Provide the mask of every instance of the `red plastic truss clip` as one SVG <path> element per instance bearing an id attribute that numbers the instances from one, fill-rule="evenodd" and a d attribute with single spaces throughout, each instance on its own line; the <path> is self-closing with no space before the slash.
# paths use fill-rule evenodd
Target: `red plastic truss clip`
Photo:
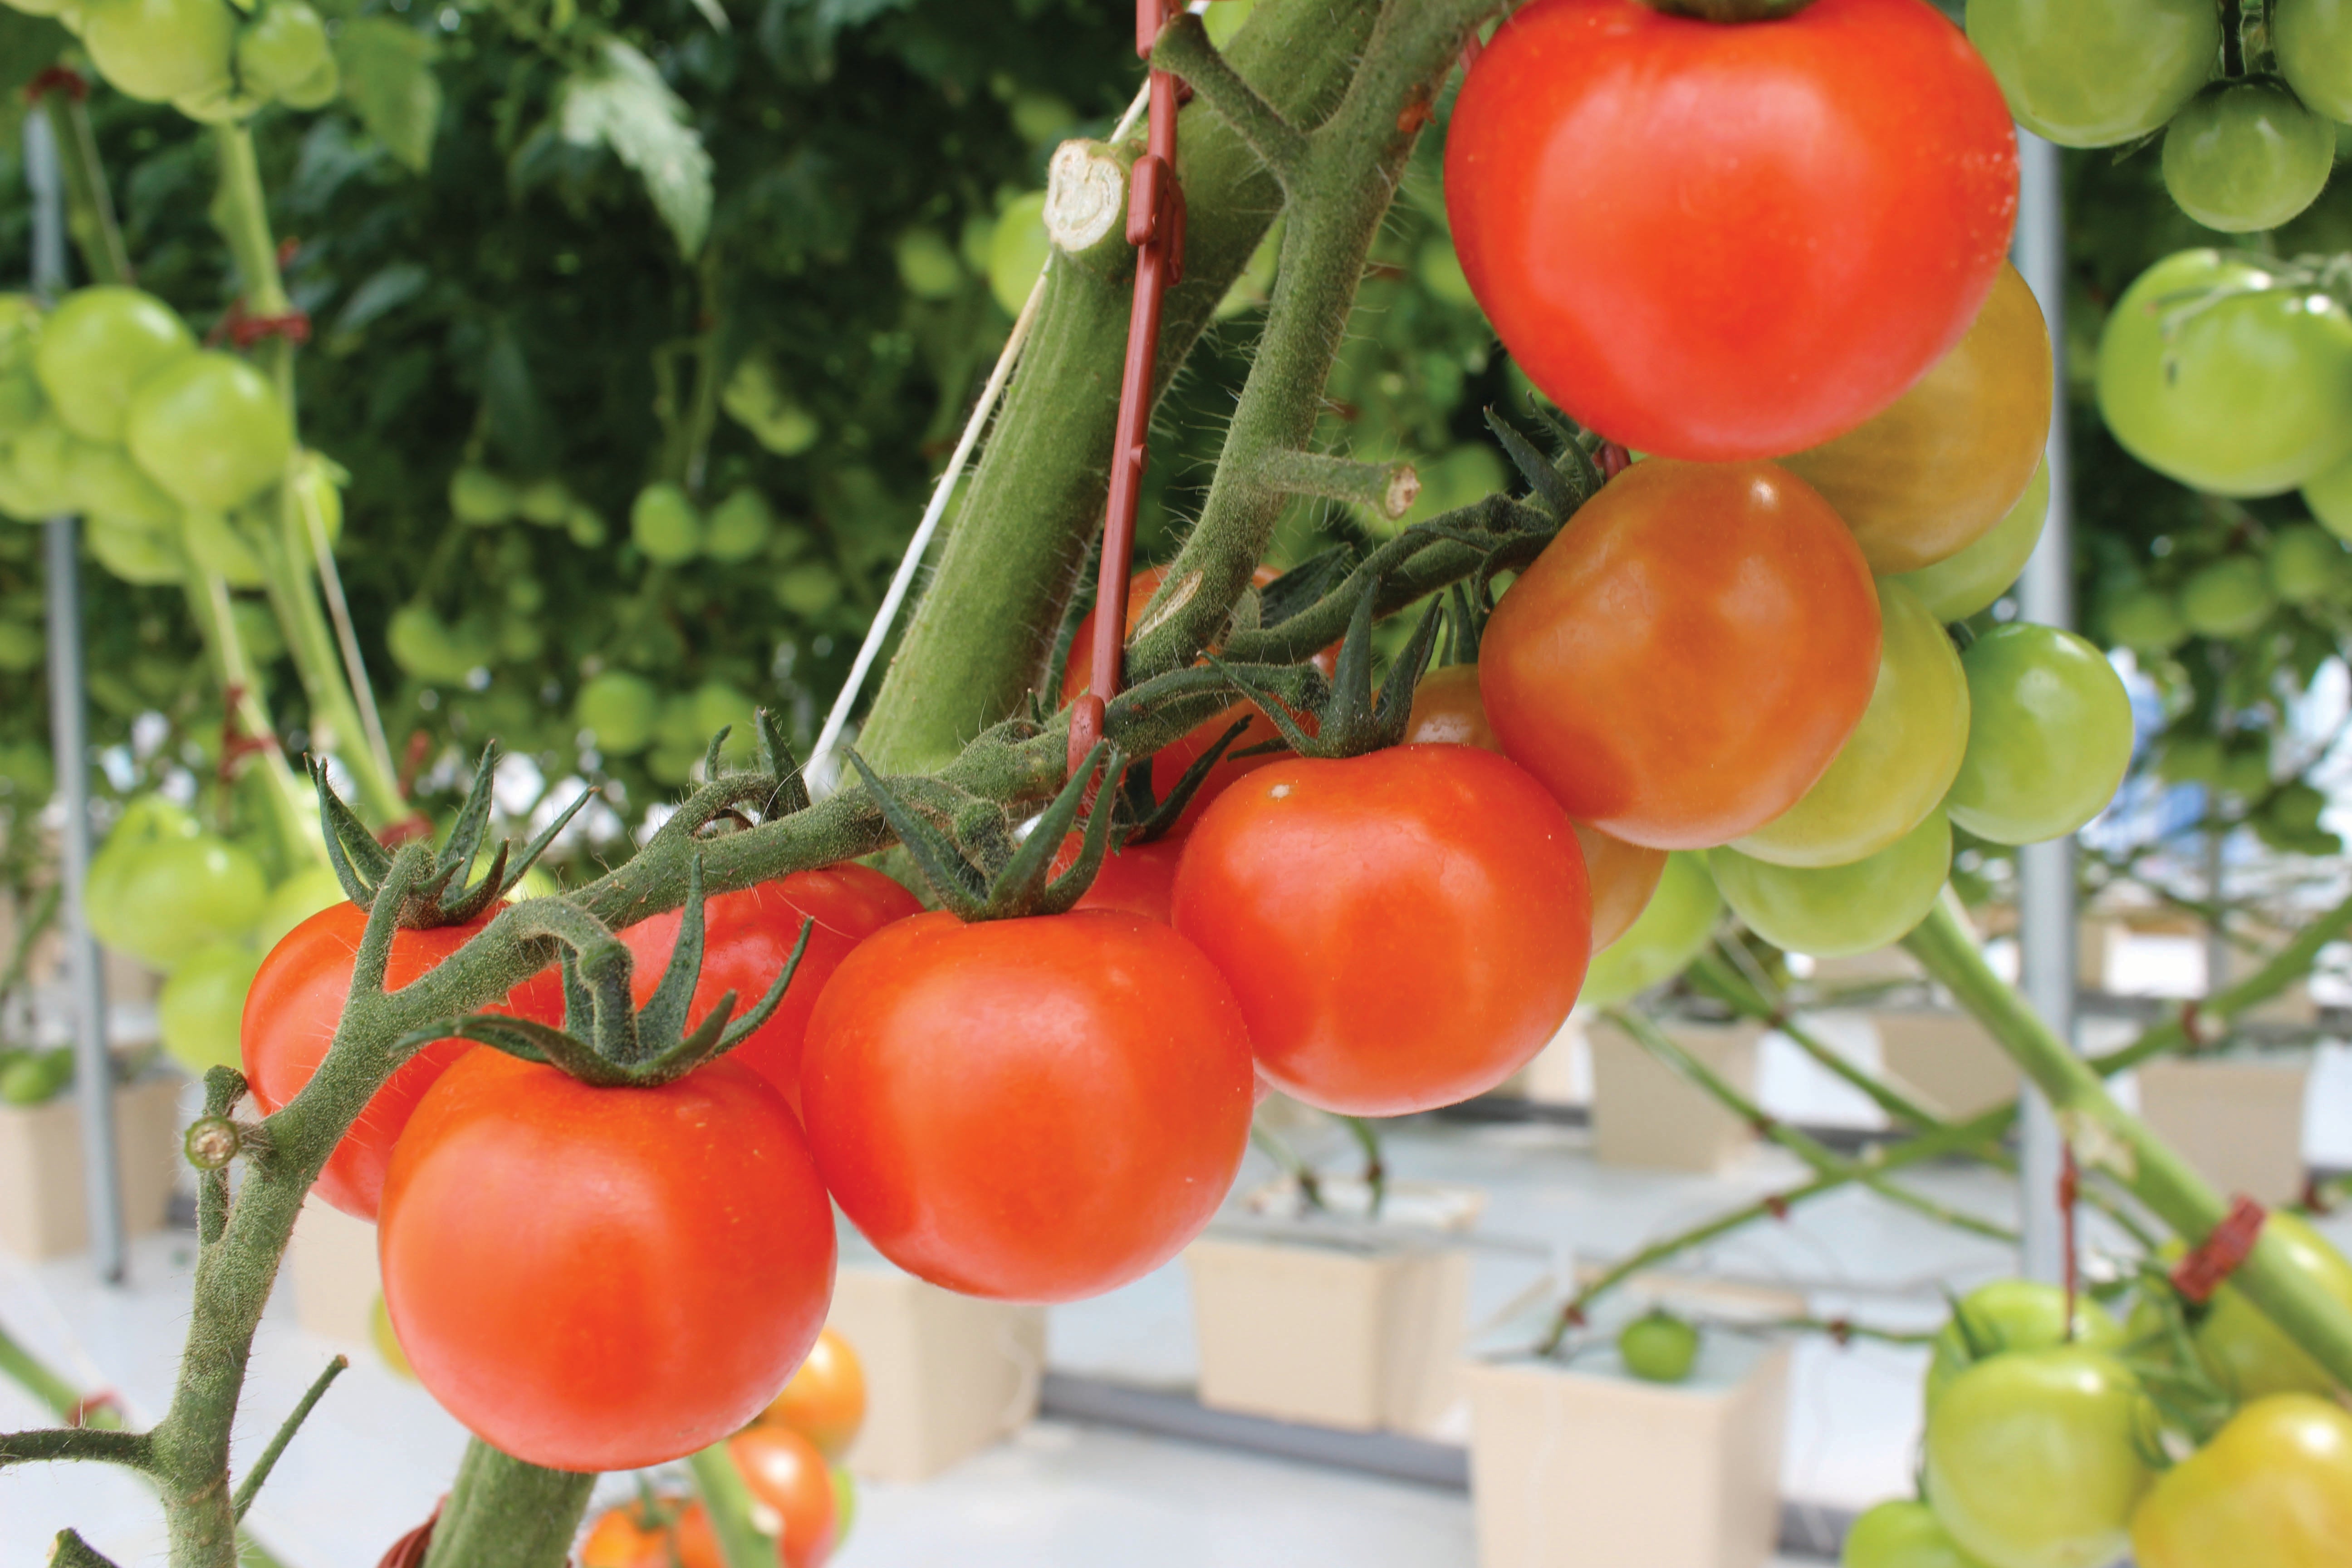
<path id="1" fill-rule="evenodd" d="M 36 74 L 23 89 L 24 100 L 29 105 L 37 104 L 51 91 L 62 91 L 74 101 L 82 101 L 88 98 L 89 88 L 86 79 L 72 68 L 61 65 L 49 67 Z"/>
<path id="2" fill-rule="evenodd" d="M 2267 1216 L 2264 1207 L 2242 1194 L 2235 1198 L 2228 1215 L 2176 1265 L 2169 1277 L 2172 1284 L 2187 1300 L 2203 1305 L 2252 1253 Z"/>
<path id="3" fill-rule="evenodd" d="M 434 1531 L 447 1499 L 443 1497 L 425 1521 L 395 1542 L 378 1563 L 377 1568 L 422 1568 L 429 1550 Z"/>
<path id="4" fill-rule="evenodd" d="M 307 312 L 296 310 L 282 314 L 268 316 L 248 316 L 241 314 L 228 327 L 229 337 L 237 347 L 245 348 L 269 337 L 281 337 L 295 344 L 308 343 L 311 334 L 311 321 Z"/>
<path id="5" fill-rule="evenodd" d="M 1129 246 L 1140 248 L 1155 244 L 1162 233 L 1164 190 L 1168 166 L 1156 153 L 1147 151 L 1132 164 L 1125 236 Z"/>

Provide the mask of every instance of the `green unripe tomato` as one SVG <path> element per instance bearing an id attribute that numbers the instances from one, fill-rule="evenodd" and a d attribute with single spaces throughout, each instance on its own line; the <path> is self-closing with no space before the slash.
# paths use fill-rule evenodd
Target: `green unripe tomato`
<path id="1" fill-rule="evenodd" d="M 1045 193 L 1025 195 L 1006 206 L 1000 216 L 991 239 L 986 270 L 992 293 L 1005 312 L 1017 316 L 1051 258 L 1053 247 L 1045 226 Z"/>
<path id="2" fill-rule="evenodd" d="M 1959 1299 L 1952 1319 L 1936 1334 L 1925 1390 L 1926 1405 L 1931 1412 L 1951 1383 L 1977 1362 L 2011 1352 L 2047 1349 L 2072 1342 L 2092 1350 L 2117 1352 L 2130 1336 L 2101 1305 L 2078 1292 L 2069 1337 L 2064 1289 L 2048 1282 L 2012 1279 L 1991 1281 Z"/>
<path id="3" fill-rule="evenodd" d="M 732 758 L 747 754 L 757 742 L 755 700 L 726 681 L 713 680 L 703 683 L 692 693 L 690 710 L 696 735 L 704 747 L 723 730 L 729 732 L 724 752 Z"/>
<path id="4" fill-rule="evenodd" d="M 65 453 L 64 483 L 66 494 L 76 510 L 87 515 L 104 517 L 152 531 L 168 529 L 177 524 L 182 509 L 152 483 L 121 446 L 76 439 L 69 441 Z"/>
<path id="5" fill-rule="evenodd" d="M 0 619 L 0 668 L 16 673 L 25 673 L 39 667 L 45 657 L 46 638 L 42 628 L 22 621 Z"/>
<path id="6" fill-rule="evenodd" d="M 835 568 L 821 561 L 810 561 L 793 566 L 776 577 L 772 591 L 779 604 L 797 616 L 809 619 L 831 608 L 841 597 L 842 583 Z"/>
<path id="7" fill-rule="evenodd" d="M 2338 122 L 2352 121 L 2352 5 L 2346 0 L 2275 0 L 2272 16 L 2272 37 L 2280 71 L 2297 98 L 2311 110 Z"/>
<path id="8" fill-rule="evenodd" d="M 202 96 L 229 87 L 236 17 L 225 0 L 86 0 L 81 37 L 98 68 L 110 83 L 131 97 L 154 102 Z"/>
<path id="9" fill-rule="evenodd" d="M 2315 603 L 2340 593 L 2346 584 L 2348 556 L 2343 543 L 2325 530 L 2311 523 L 2294 523 L 2277 531 L 2272 539 L 2266 563 L 2270 588 L 2281 601 L 2298 605 Z"/>
<path id="10" fill-rule="evenodd" d="M 260 962 L 260 952 L 240 943 L 217 943 L 190 955 L 162 988 L 156 1002 L 158 1029 L 164 1050 L 193 1077 L 200 1078 L 212 1066 L 237 1068 L 241 1063 L 240 1026 L 246 995 Z"/>
<path id="11" fill-rule="evenodd" d="M 434 685 L 463 685 L 475 669 L 490 662 L 494 649 L 470 627 L 454 627 L 446 623 L 426 605 L 411 603 L 395 611 L 387 624 L 387 642 L 395 663 L 415 679 Z"/>
<path id="12" fill-rule="evenodd" d="M 771 362 L 756 353 L 739 363 L 721 392 L 721 407 L 753 435 L 766 449 L 780 456 L 795 456 L 814 445 L 821 429 L 814 417 L 784 390 Z"/>
<path id="13" fill-rule="evenodd" d="M 658 481 L 641 489 L 632 505 L 630 520 L 632 540 L 648 560 L 657 564 L 677 564 L 694 558 L 702 549 L 704 524 L 693 504 L 680 487 L 667 481 Z"/>
<path id="14" fill-rule="evenodd" d="M 583 682 L 575 700 L 574 715 L 580 728 L 590 732 L 597 750 L 611 755 L 628 755 L 641 751 L 653 741 L 662 708 L 659 694 L 651 683 L 627 671 L 605 670 Z"/>
<path id="15" fill-rule="evenodd" d="M 1888 579 L 1878 584 L 1883 629 L 1881 667 L 1869 705 L 1822 776 L 1788 811 L 1734 844 L 1741 855 L 1777 865 L 1805 868 L 1846 865 L 1872 856 L 1897 842 L 1935 811 L 1958 772 L 1969 735 L 1968 685 L 1958 653 L 1944 627 L 1906 588 Z"/>
<path id="16" fill-rule="evenodd" d="M 2311 478 L 2302 486 L 2301 497 L 2318 522 L 2337 538 L 2352 543 L 2352 459 L 2347 459 Z"/>
<path id="17" fill-rule="evenodd" d="M 185 511 L 181 521 L 180 541 L 189 558 L 205 572 L 221 576 L 231 587 L 251 589 L 267 585 L 267 570 L 257 551 L 236 524 L 226 514 L 205 510 Z"/>
<path id="18" fill-rule="evenodd" d="M 91 897 L 91 925 L 100 940 L 168 973 L 204 948 L 244 937 L 257 919 L 266 900 L 268 888 L 258 861 L 244 847 L 202 832 L 195 837 L 162 838 L 133 850 L 109 898 Z M 90 877 L 96 881 L 99 868 L 94 861 Z"/>
<path id="19" fill-rule="evenodd" d="M 1952 1382 L 1928 1419 L 1925 1453 L 1926 1493 L 1936 1514 L 1961 1549 L 1995 1568 L 2104 1568 L 2126 1552 L 2131 1512 L 2152 1479 L 2142 1448 L 2153 1439 L 2152 1412 L 2137 1379 L 2115 1357 L 2082 1347 L 2011 1352 L 1979 1363 Z"/>
<path id="20" fill-rule="evenodd" d="M 559 479 L 545 476 L 524 486 L 515 494 L 515 510 L 525 521 L 539 526 L 552 527 L 563 525 L 578 506 L 567 486 Z"/>
<path id="21" fill-rule="evenodd" d="M 0 1071 L 0 1102 L 24 1109 L 42 1105 L 62 1094 L 73 1082 L 75 1063 L 70 1047 L 58 1047 L 44 1051 L 28 1051 L 12 1058 Z"/>
<path id="22" fill-rule="evenodd" d="M 2143 584 L 2124 591 L 2105 605 L 2103 616 L 2107 637 L 2114 644 L 2145 655 L 2163 655 L 2185 641 L 2189 632 L 2174 595 Z"/>
<path id="23" fill-rule="evenodd" d="M 1818 957 L 1835 957 L 1876 951 L 1907 935 L 1932 909 L 1948 875 L 1951 855 L 1949 825 L 1943 811 L 1935 810 L 1888 847 L 1853 863 L 1809 868 L 1772 865 L 1727 847 L 1709 851 L 1709 868 L 1726 902 L 1753 931 L 1780 948 Z"/>
<path id="24" fill-rule="evenodd" d="M 747 486 L 736 489 L 710 512 L 703 542 L 703 552 L 714 560 L 727 563 L 739 563 L 757 556 L 766 548 L 775 525 L 774 512 L 760 490 Z"/>
<path id="25" fill-rule="evenodd" d="M 144 586 L 184 584 L 188 563 L 175 531 L 159 531 L 102 517 L 86 519 L 85 539 L 94 559 L 111 574 L 124 581 Z"/>
<path id="26" fill-rule="evenodd" d="M 2168 783 L 2215 783 L 2220 778 L 2226 760 L 2223 748 L 2218 737 L 2194 733 L 2179 733 L 2168 736 L 2158 761 L 2158 774 Z"/>
<path id="27" fill-rule="evenodd" d="M 68 492 L 68 460 L 74 438 L 50 412 L 0 446 L 0 507 L 22 521 L 34 522 L 72 510 Z"/>
<path id="28" fill-rule="evenodd" d="M 244 361 L 225 353 L 202 351 L 166 366 L 142 381 L 131 404 L 126 428 L 131 453 L 163 489 L 186 507 L 225 511 L 237 507 L 283 479 L 292 449 L 291 419 L 272 382 Z"/>
<path id="29" fill-rule="evenodd" d="M 194 334 L 170 307 L 153 296 L 127 287 L 98 286 L 70 294 L 44 325 L 33 363 L 43 390 L 67 429 L 89 440 L 121 442 L 134 391 L 149 374 L 196 352 Z"/>
<path id="30" fill-rule="evenodd" d="M 331 54 L 307 77 L 279 92 L 280 100 L 291 109 L 305 110 L 320 109 L 335 100 L 341 91 L 340 65 Z"/>
<path id="31" fill-rule="evenodd" d="M 237 69 L 247 89 L 269 97 L 283 97 L 291 89 L 298 89 L 324 66 L 332 68 L 332 58 L 325 26 L 318 13 L 301 0 L 274 0 L 239 33 L 235 52 Z"/>
<path id="32" fill-rule="evenodd" d="M 2217 640 L 2242 637 L 2263 627 L 2276 605 L 2268 575 L 2261 562 L 2243 556 L 2231 556 L 2211 563 L 2192 574 L 2181 587 L 2179 603 L 2182 622 L 2195 634 Z"/>
<path id="33" fill-rule="evenodd" d="M 1990 606 L 2017 581 L 2040 538 L 2048 515 L 2051 483 L 2046 456 L 2036 467 L 2024 492 L 1992 529 L 1956 554 L 1925 567 L 1884 580 L 1907 588 L 1937 620 L 1948 624 L 1965 620 Z"/>
<path id="34" fill-rule="evenodd" d="M 2221 47 L 2221 24 L 2212 0 L 1969 0 L 1966 18 L 1967 33 L 2000 82 L 2014 117 L 2030 130 L 2063 146 L 2096 148 L 2133 141 L 2161 127 L 2203 87 Z"/>
<path id="35" fill-rule="evenodd" d="M 1839 1568 L 1984 1568 L 1962 1552 L 1927 1503 L 1901 1499 L 1880 1503 L 1862 1513 L 1849 1529 L 1842 1548 Z"/>
<path id="36" fill-rule="evenodd" d="M 2215 1292 L 2210 1310 L 2192 1332 L 2201 1361 L 2225 1390 L 2242 1401 L 2286 1392 L 2335 1396 L 2340 1391 L 2324 1369 L 2233 1286 L 2226 1284 Z M 2275 1249 L 2292 1271 L 2347 1310 L 2352 1310 L 2352 1264 L 2300 1215 L 2274 1210 L 2263 1223 L 2263 1246 Z"/>
<path id="37" fill-rule="evenodd" d="M 1691 1323 L 1661 1309 L 1655 1309 L 1624 1326 L 1618 1336 L 1617 1348 L 1622 1364 L 1630 1374 L 1643 1381 L 1670 1384 L 1684 1383 L 1692 1372 L 1700 1346 L 1700 1331 Z"/>
<path id="38" fill-rule="evenodd" d="M 2067 632 L 2029 623 L 2011 623 L 1988 631 L 1961 657 L 1970 690 L 1971 725 L 1968 750 L 1946 805 L 1955 824 L 1994 843 L 2019 845 L 2057 837 L 2082 827 L 2108 805 L 2128 767 L 2135 728 L 2128 695 L 2108 661 L 2090 644 Z"/>
<path id="39" fill-rule="evenodd" d="M 32 366 L 28 363 L 0 371 L 0 441 L 36 423 L 48 405 Z"/>
<path id="40" fill-rule="evenodd" d="M 1678 851 L 1670 854 L 1650 900 L 1631 926 L 1613 942 L 1592 957 L 1579 999 L 1595 1007 L 1612 1006 L 1679 974 L 1706 946 L 1723 912 L 1723 900 L 1701 854 Z"/>
<path id="41" fill-rule="evenodd" d="M 509 521 L 518 513 L 518 495 L 514 487 L 500 476 L 478 466 L 466 465 L 454 471 L 448 488 L 448 503 L 453 516 L 462 523 L 484 528 Z"/>
<path id="42" fill-rule="evenodd" d="M 563 514 L 562 524 L 568 536 L 573 543 L 583 548 L 593 548 L 604 542 L 609 532 L 604 518 L 593 508 L 582 503 L 573 503 Z"/>
<path id="43" fill-rule="evenodd" d="M 951 246 L 936 231 L 927 227 L 915 227 L 901 235 L 893 250 L 899 277 L 908 292 L 921 300 L 940 300 L 952 297 L 961 287 L 963 271 Z"/>
<path id="44" fill-rule="evenodd" d="M 2334 162 L 2336 140 L 2332 123 L 2307 109 L 2285 88 L 2257 81 L 2215 84 L 2178 112 L 2165 134 L 2161 165 L 2167 187 L 2184 212 L 2204 226 L 2227 232 L 2252 232 L 2277 227 L 2307 208 L 2325 185 Z"/>

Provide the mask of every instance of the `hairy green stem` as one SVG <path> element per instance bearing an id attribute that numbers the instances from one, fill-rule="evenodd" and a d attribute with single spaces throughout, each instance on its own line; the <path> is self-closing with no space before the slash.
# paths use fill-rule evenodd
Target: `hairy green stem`
<path id="1" fill-rule="evenodd" d="M 478 1439 L 470 1440 L 435 1530 L 424 1568 L 563 1568 L 596 1479 L 596 1475 L 549 1469 L 517 1459 Z"/>
<path id="2" fill-rule="evenodd" d="M 1979 1018 L 2048 1099 L 2075 1158 L 2084 1170 L 2107 1173 L 2191 1247 L 2202 1244 L 2229 1212 L 2225 1199 L 2136 1117 L 2124 1110 L 2107 1093 L 2097 1070 L 2074 1053 L 1990 967 L 1951 898 L 1945 899 L 1904 944 L 1968 1011 Z M 2282 1243 L 2266 1232 L 2231 1280 L 2259 1309 L 2341 1384 L 2352 1388 L 2352 1313 L 2293 1266 Z"/>
<path id="3" fill-rule="evenodd" d="M 348 1358 L 336 1355 L 289 1415 L 262 1453 L 256 1459 L 232 1498 L 235 1515 L 241 1521 L 285 1449 L 335 1378 L 349 1367 Z"/>

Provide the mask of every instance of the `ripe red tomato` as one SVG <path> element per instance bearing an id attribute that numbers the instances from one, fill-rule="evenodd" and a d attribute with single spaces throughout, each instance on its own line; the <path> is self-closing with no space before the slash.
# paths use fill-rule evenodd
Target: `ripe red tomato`
<path id="1" fill-rule="evenodd" d="M 1235 721 L 1247 718 L 1248 725 L 1213 768 L 1180 819 L 1180 826 L 1190 826 L 1215 795 L 1241 776 L 1276 759 L 1279 752 L 1236 758 L 1235 753 L 1281 739 L 1280 731 L 1250 702 L 1243 700 L 1153 755 L 1151 783 L 1156 795 L 1164 798 L 1195 760 L 1206 752 Z M 1090 609 L 1076 628 L 1063 679 L 1061 700 L 1066 704 L 1091 688 L 1096 612 Z M 1126 616 L 1127 635 L 1132 638 L 1143 610 L 1165 576 L 1165 567 L 1151 567 L 1130 577 Z M 1336 647 L 1318 653 L 1314 660 L 1328 677 L 1336 667 Z M 1280 575 L 1278 569 L 1262 564 L 1254 574 L 1254 584 L 1262 587 Z M 1311 734 L 1316 727 L 1311 717 L 1301 716 L 1302 724 Z"/>
<path id="2" fill-rule="evenodd" d="M 778 1537 L 782 1568 L 820 1568 L 830 1556 L 837 1538 L 836 1499 L 824 1456 L 805 1437 L 784 1426 L 758 1425 L 729 1440 L 729 1452 L 757 1504 L 772 1512 L 773 1520 L 761 1518 L 761 1525 Z"/>
<path id="3" fill-rule="evenodd" d="M 1426 672 L 1416 686 L 1403 739 L 1405 743 L 1461 744 L 1500 752 L 1503 748 L 1486 716 L 1478 688 L 1478 672 L 1475 663 L 1443 667 Z"/>
<path id="4" fill-rule="evenodd" d="M 730 1055 L 769 1079 L 798 1114 L 800 1056 L 808 1019 L 827 980 L 855 946 L 886 924 L 921 910 L 920 901 L 894 879 L 863 866 L 849 863 L 799 873 L 736 892 L 710 897 L 706 903 L 704 956 L 689 1014 L 698 1023 L 726 992 L 734 991 L 738 1015 L 757 1004 L 789 959 L 804 918 L 816 921 L 803 963 L 773 1015 Z M 641 1006 L 656 991 L 675 947 L 683 914 L 674 910 L 627 928 L 619 934 L 635 958 L 632 992 Z M 531 984 L 561 986 L 551 973 Z"/>
<path id="5" fill-rule="evenodd" d="M 263 1111 L 275 1112 L 296 1096 L 326 1057 L 350 992 L 353 961 L 366 926 L 366 912 L 346 900 L 318 912 L 297 925 L 263 960 L 246 996 L 240 1028 L 242 1068 Z M 451 1065 L 475 1047 L 467 1040 L 449 1038 L 430 1044 L 395 1071 L 357 1118 L 314 1184 L 313 1192 L 338 1210 L 373 1221 L 394 1147 L 422 1097 Z M 429 972 L 488 922 L 488 915 L 468 923 L 397 932 L 385 973 L 387 988 L 397 990 Z M 550 1011 L 546 993 L 519 986 L 502 1010 L 557 1026 L 563 1021 L 560 989 Z"/>
<path id="6" fill-rule="evenodd" d="M 666 1500 L 660 1514 L 638 1501 L 609 1510 L 597 1520 L 582 1550 L 582 1568 L 724 1568 L 723 1553 L 701 1502 L 683 1498 Z"/>
<path id="7" fill-rule="evenodd" d="M 1123 910 L 1165 924 L 1170 923 L 1173 880 L 1183 846 L 1183 835 L 1179 835 L 1131 845 L 1107 854 L 1093 883 L 1076 902 L 1075 908 Z M 1053 865 L 1053 874 L 1057 877 L 1076 864 L 1080 849 L 1080 835 L 1068 835 Z"/>
<path id="8" fill-rule="evenodd" d="M 838 1460 L 847 1449 L 863 1423 L 866 1406 L 866 1383 L 861 1363 L 846 1340 L 828 1326 L 790 1381 L 761 1415 L 761 1423 L 787 1428 L 808 1439 L 829 1460 Z"/>
<path id="9" fill-rule="evenodd" d="M 1866 708 L 1878 677 L 1881 633 L 1874 585 L 1853 535 L 1812 489 L 1771 464 L 1696 465 L 1649 458 L 1611 480 L 1504 595 L 1481 641 L 1480 684 L 1488 716 L 1507 753 L 1546 784 L 1570 816 L 1633 843 L 1667 848 L 1708 847 L 1741 837 L 1784 812 L 1825 772 Z"/>
<path id="10" fill-rule="evenodd" d="M 1254 1079 L 1247 1033 L 1233 994 L 1205 957 L 1171 928 L 1122 911 L 1101 910 L 965 925 L 943 911 L 919 915 L 878 931 L 845 962 L 818 1000 L 803 1061 L 803 1105 L 812 1152 L 833 1195 L 864 1234 L 898 1266 L 951 1289 L 992 1298 L 1057 1302 L 1101 1293 L 1162 1264 L 1203 1227 L 1227 1192 L 1246 1142 Z"/>
<path id="11" fill-rule="evenodd" d="M 1175 881 L 1175 928 L 1197 942 L 1234 986 L 1264 1075 L 1286 1093 L 1317 1107 L 1351 1115 L 1397 1115 L 1456 1102 L 1501 1083 L 1553 1037 L 1575 1000 L 1590 951 L 1591 891 L 1572 826 L 1534 779 L 1503 756 L 1464 745 L 1409 745 L 1345 760 L 1286 759 L 1248 775 L 1213 804 L 1192 832 Z"/>
<path id="12" fill-rule="evenodd" d="M 405 1356 L 436 1400 L 479 1436 L 514 1457 L 553 1468 L 606 1471 L 661 1464 L 708 1446 L 749 1424 L 806 1355 L 825 1321 L 835 1259 L 832 1212 L 789 1107 L 758 1073 L 723 1059 L 660 1088 L 597 1088 L 488 1048 L 473 1051 L 441 1077 L 409 1121 L 384 1185 L 379 1239 L 386 1306 Z"/>
<path id="13" fill-rule="evenodd" d="M 1449 125 L 1444 183 L 1463 272 L 1507 348 L 1537 384 L 1579 420 L 1636 450 L 1705 460 L 1755 458 L 1803 449 L 1852 428 L 1886 406 L 1960 339 L 1983 302 L 2009 239 L 2018 191 L 2013 131 L 1998 83 L 1958 28 L 1916 0 L 1822 0 L 1778 21 L 1728 26 L 1666 15 L 1635 0 L 1539 0 L 1508 18 L 1471 68 Z"/>

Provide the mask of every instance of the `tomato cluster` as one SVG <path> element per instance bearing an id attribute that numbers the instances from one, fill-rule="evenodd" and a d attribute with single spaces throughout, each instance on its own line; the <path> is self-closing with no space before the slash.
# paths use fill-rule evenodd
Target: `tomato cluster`
<path id="1" fill-rule="evenodd" d="M 341 72 L 321 16 L 303 0 L 268 0 L 260 5 L 231 5 L 226 0 L 6 0 L 16 8 L 35 16 L 52 16 L 77 35 L 105 80 L 133 99 L 169 103 L 191 118 L 211 123 L 244 119 L 272 100 L 299 110 L 316 110 L 335 100 L 341 89 Z"/>

